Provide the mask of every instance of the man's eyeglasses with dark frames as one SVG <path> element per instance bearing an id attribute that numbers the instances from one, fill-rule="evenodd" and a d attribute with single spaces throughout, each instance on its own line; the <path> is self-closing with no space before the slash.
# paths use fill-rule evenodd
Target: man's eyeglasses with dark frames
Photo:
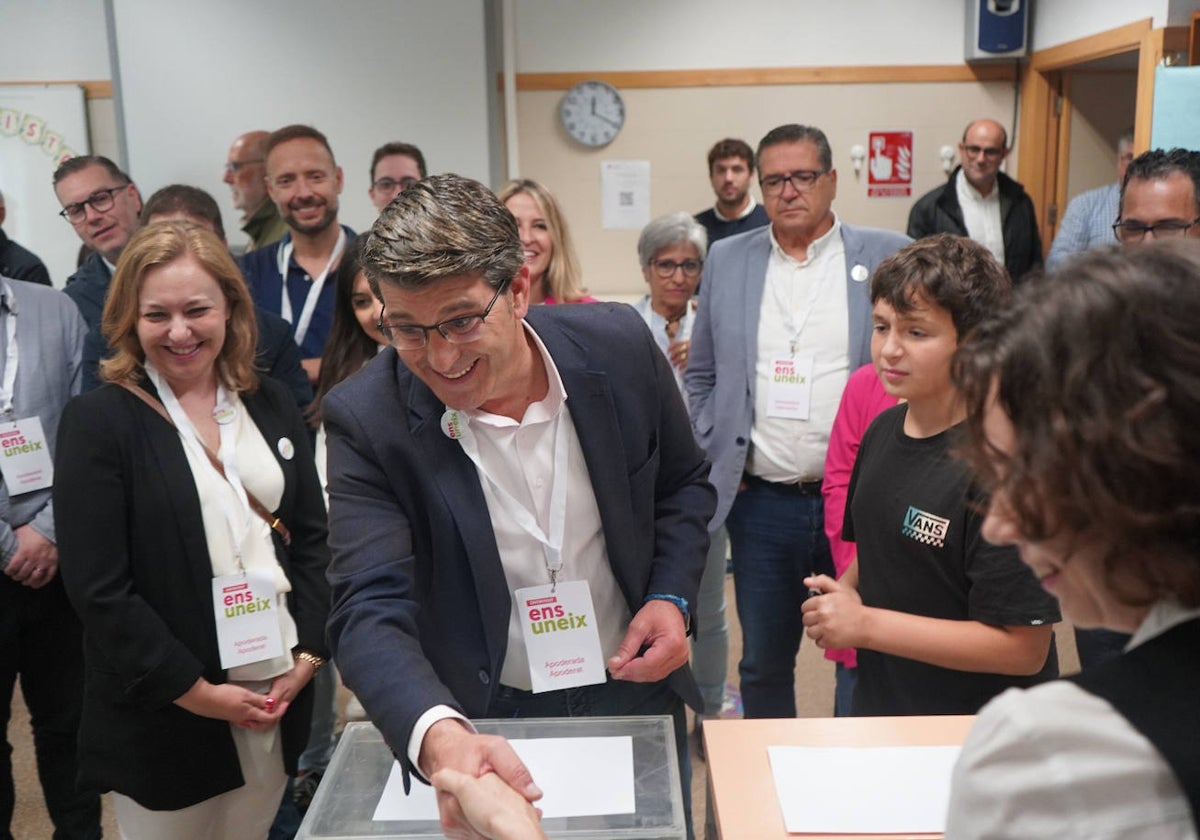
<path id="1" fill-rule="evenodd" d="M 411 177 L 405 177 L 398 180 L 387 177 L 383 177 L 373 182 L 372 187 L 380 191 L 405 190 L 418 183 L 419 179 Z"/>
<path id="2" fill-rule="evenodd" d="M 482 313 L 456 317 L 431 325 L 403 324 L 386 322 L 382 311 L 377 326 L 380 331 L 394 348 L 401 350 L 413 350 L 422 348 L 427 344 L 429 331 L 436 331 L 448 342 L 454 344 L 464 344 L 476 339 L 482 326 L 495 304 L 510 282 L 506 280 L 499 285 L 489 303 Z"/>
<path id="3" fill-rule="evenodd" d="M 782 193 L 784 183 L 789 181 L 795 190 L 802 193 L 811 190 L 822 175 L 826 174 L 830 170 L 797 170 L 792 172 L 770 175 L 760 179 L 759 183 L 764 195 Z"/>
<path id="4" fill-rule="evenodd" d="M 252 159 L 254 160 L 236 161 L 229 161 L 225 163 L 225 171 L 231 175 L 234 175 L 243 167 L 255 164 L 260 164 L 265 162 L 264 159 Z"/>
<path id="5" fill-rule="evenodd" d="M 77 202 L 66 205 L 58 214 L 72 224 L 78 224 L 86 219 L 86 207 L 90 206 L 98 213 L 106 212 L 114 206 L 115 200 L 114 195 L 129 185 L 123 185 L 118 187 L 99 190 L 94 192 L 81 202 Z"/>
<path id="6" fill-rule="evenodd" d="M 1190 228 L 1200 223 L 1200 216 L 1188 222 L 1181 220 L 1167 220 L 1148 225 L 1135 221 L 1119 221 L 1112 226 L 1116 239 L 1123 243 L 1129 243 L 1142 242 L 1147 233 L 1153 233 L 1154 239 L 1183 237 Z"/>
<path id="7" fill-rule="evenodd" d="M 975 145 L 967 145 L 962 147 L 965 154 L 970 157 L 977 157 L 981 155 L 991 159 L 1000 158 L 1004 153 L 1006 149 L 998 147 L 983 147 Z"/>
<path id="8" fill-rule="evenodd" d="M 668 260 L 653 260 L 651 264 L 657 276 L 662 279 L 669 279 L 675 274 L 676 270 L 682 270 L 685 277 L 692 278 L 699 276 L 703 265 L 702 261 L 690 259 L 679 262 Z"/>

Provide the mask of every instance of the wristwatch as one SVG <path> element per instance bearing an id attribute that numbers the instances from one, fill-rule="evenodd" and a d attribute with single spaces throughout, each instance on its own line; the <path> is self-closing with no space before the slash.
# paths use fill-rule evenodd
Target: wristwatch
<path id="1" fill-rule="evenodd" d="M 293 655 L 295 660 L 300 660 L 308 662 L 312 667 L 314 676 L 319 672 L 321 668 L 325 663 L 325 659 L 307 650 L 294 650 Z"/>

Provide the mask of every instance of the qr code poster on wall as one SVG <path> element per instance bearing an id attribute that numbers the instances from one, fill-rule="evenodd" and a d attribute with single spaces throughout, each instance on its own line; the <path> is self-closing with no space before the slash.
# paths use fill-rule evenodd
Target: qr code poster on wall
<path id="1" fill-rule="evenodd" d="M 913 133 L 909 131 L 897 132 L 873 132 L 869 133 L 868 184 L 868 197 L 911 197 L 912 185 Z"/>

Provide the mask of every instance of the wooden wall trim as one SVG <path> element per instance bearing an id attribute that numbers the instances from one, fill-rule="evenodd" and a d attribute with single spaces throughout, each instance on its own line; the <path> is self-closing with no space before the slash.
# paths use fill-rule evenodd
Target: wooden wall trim
<path id="1" fill-rule="evenodd" d="M 1033 53 L 1030 60 L 1031 69 L 1043 72 L 1138 50 L 1144 37 L 1152 30 L 1152 18 L 1146 18 L 1120 27 Z"/>
<path id="2" fill-rule="evenodd" d="M 77 81 L 14 81 L 6 82 L 0 81 L 0 85 L 75 85 L 84 87 L 86 99 L 113 98 L 112 82 L 108 80 L 79 80 Z"/>
<path id="3" fill-rule="evenodd" d="M 566 90 L 580 81 L 599 79 L 623 89 L 818 84 L 862 84 L 995 81 L 1014 81 L 1018 75 L 1016 62 L 985 64 L 808 67 L 604 72 L 517 73 L 516 85 L 517 91 L 541 91 Z"/>

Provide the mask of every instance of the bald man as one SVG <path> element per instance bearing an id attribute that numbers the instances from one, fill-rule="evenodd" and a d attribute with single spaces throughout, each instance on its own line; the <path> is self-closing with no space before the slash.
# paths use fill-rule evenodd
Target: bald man
<path id="1" fill-rule="evenodd" d="M 907 234 L 915 239 L 941 232 L 947 232 L 972 238 L 987 247 L 1006 268 L 1014 282 L 1042 263 L 1042 247 L 1033 203 L 1021 185 L 999 170 L 1009 153 L 1007 132 L 1000 123 L 987 118 L 975 120 L 968 125 L 958 146 L 960 163 L 945 184 L 920 197 L 910 212 Z"/>
<path id="2" fill-rule="evenodd" d="M 281 239 L 287 231 L 287 226 L 281 217 L 275 204 L 269 200 L 265 178 L 266 143 L 269 133 L 265 131 L 252 131 L 237 137 L 229 149 L 223 180 L 231 189 L 234 207 L 242 213 L 240 222 L 241 228 L 249 237 L 246 252 L 271 244 Z"/>

